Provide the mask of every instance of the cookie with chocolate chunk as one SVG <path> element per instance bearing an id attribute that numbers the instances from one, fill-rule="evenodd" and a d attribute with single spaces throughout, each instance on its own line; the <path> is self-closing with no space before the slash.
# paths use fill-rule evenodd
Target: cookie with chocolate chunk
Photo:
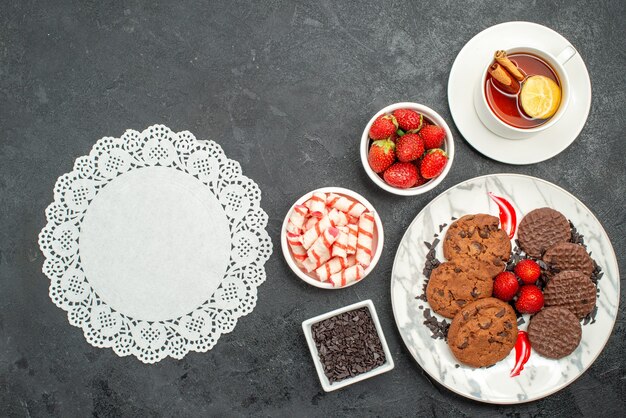
<path id="1" fill-rule="evenodd" d="M 582 331 L 581 325 L 577 317 L 570 311 L 566 308 L 562 307 L 553 306 L 551 307 L 546 307 L 531 318 L 528 329 L 528 335 L 532 348 L 542 356 L 554 359 L 560 359 L 572 353 L 577 347 L 581 341 Z"/>
<path id="2" fill-rule="evenodd" d="M 454 261 L 444 262 L 432 271 L 426 290 L 427 299 L 433 311 L 447 318 L 453 318 L 462 307 L 478 299 L 492 296 L 493 286 L 493 277 L 489 270 L 490 266 L 485 262 L 474 259 L 459 259 Z"/>
<path id="3" fill-rule="evenodd" d="M 496 298 L 485 298 L 476 301 L 462 308 L 453 319 L 448 332 L 448 344 L 455 358 L 462 363 L 474 367 L 484 367 L 492 365 L 505 358 L 515 346 L 518 332 L 516 315 L 512 307 L 508 304 Z"/>
<path id="4" fill-rule="evenodd" d="M 577 318 L 581 319 L 588 315 L 593 309 L 596 303 L 596 295 L 597 291 L 596 287 L 591 280 L 584 272 L 569 270 L 557 274 L 549 280 L 543 291 L 544 295 L 544 306 L 559 306 L 569 309 Z"/>
<path id="5" fill-rule="evenodd" d="M 569 223 L 566 217 L 558 211 L 545 207 L 530 211 L 521 221 L 518 228 L 518 238 L 521 249 L 527 254 L 533 257 L 540 258 L 548 248 L 560 242 L 567 242 L 571 240 L 571 231 Z"/>
<path id="6" fill-rule="evenodd" d="M 492 277 L 504 270 L 505 262 L 509 260 L 511 249 L 511 242 L 506 232 L 499 227 L 499 221 L 497 217 L 486 214 L 464 215 L 451 224 L 446 233 L 443 244 L 444 256 L 449 260 L 472 257 L 488 263 Z"/>
<path id="7" fill-rule="evenodd" d="M 580 271 L 590 277 L 594 269 L 594 265 L 593 261 L 587 252 L 585 248 L 581 245 L 568 242 L 562 242 L 553 245 L 547 249 L 543 256 L 544 263 L 558 271 L 573 270 Z"/>

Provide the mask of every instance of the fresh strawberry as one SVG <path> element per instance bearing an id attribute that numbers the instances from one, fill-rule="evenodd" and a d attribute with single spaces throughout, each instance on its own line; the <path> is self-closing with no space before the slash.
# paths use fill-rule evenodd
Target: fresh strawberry
<path id="1" fill-rule="evenodd" d="M 423 121 L 423 116 L 417 112 L 410 109 L 398 109 L 393 112 L 393 115 L 396 119 L 399 127 L 406 132 L 410 132 L 414 133 L 418 131 L 422 127 Z"/>
<path id="2" fill-rule="evenodd" d="M 370 128 L 369 133 L 370 138 L 374 140 L 385 139 L 389 138 L 396 132 L 397 128 L 397 121 L 393 115 L 381 115 L 374 121 Z"/>
<path id="3" fill-rule="evenodd" d="M 524 284 L 534 284 L 539 278 L 541 274 L 541 270 L 539 265 L 534 261 L 530 259 L 523 259 L 517 263 L 514 269 L 515 274 L 519 277 Z"/>
<path id="4" fill-rule="evenodd" d="M 415 187 L 421 186 L 422 185 L 430 181 L 422 177 L 419 173 L 419 168 L 418 171 L 418 178 L 414 186 Z M 416 164 L 416 168 L 418 168 L 418 165 Z M 418 163 L 418 161 L 413 162 L 415 163 Z"/>
<path id="5" fill-rule="evenodd" d="M 397 157 L 400 162 L 407 162 L 416 160 L 421 157 L 424 152 L 424 148 L 423 141 L 418 134 L 412 133 L 407 133 L 398 139 L 396 143 L 396 151 Z"/>
<path id="6" fill-rule="evenodd" d="M 400 188 L 408 188 L 415 185 L 419 177 L 418 170 L 414 164 L 405 162 L 396 162 L 384 172 L 383 178 L 389 185 Z"/>
<path id="7" fill-rule="evenodd" d="M 444 169 L 447 163 L 448 159 L 447 154 L 441 149 L 433 149 L 428 151 L 424 156 L 420 164 L 420 172 L 422 176 L 427 179 L 433 178 L 439 175 Z"/>
<path id="8" fill-rule="evenodd" d="M 438 126 L 434 125 L 426 125 L 420 130 L 419 134 L 422 138 L 426 149 L 432 149 L 441 148 L 444 143 L 444 139 L 446 134 L 444 129 Z"/>
<path id="9" fill-rule="evenodd" d="M 541 291 L 537 286 L 533 285 L 525 285 L 521 287 L 517 301 L 515 302 L 515 306 L 518 312 L 524 314 L 534 314 L 540 311 L 544 304 L 544 299 L 543 295 Z"/>
<path id="10" fill-rule="evenodd" d="M 493 293 L 495 297 L 503 301 L 509 302 L 517 293 L 519 289 L 519 284 L 515 275 L 511 272 L 506 271 L 498 274 L 495 278 L 493 286 Z"/>
<path id="11" fill-rule="evenodd" d="M 380 173 L 384 171 L 394 163 L 396 158 L 395 145 L 393 141 L 387 139 L 383 140 L 374 141 L 369 150 L 368 159 L 369 164 L 373 171 L 377 173 Z"/>

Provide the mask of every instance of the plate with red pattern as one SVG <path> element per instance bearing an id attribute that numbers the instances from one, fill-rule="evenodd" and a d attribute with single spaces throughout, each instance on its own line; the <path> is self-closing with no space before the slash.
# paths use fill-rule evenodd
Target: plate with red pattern
<path id="1" fill-rule="evenodd" d="M 391 283 L 391 296 L 395 320 L 405 345 L 419 365 L 434 379 L 450 390 L 477 401 L 499 404 L 514 404 L 537 400 L 565 388 L 589 368 L 602 351 L 613 329 L 619 305 L 619 272 L 614 250 L 602 225 L 590 210 L 578 199 L 560 187 L 541 179 L 517 174 L 495 174 L 470 179 L 449 189 L 430 202 L 415 218 L 407 230 L 398 248 L 394 262 Z M 536 208 L 549 207 L 562 213 L 571 223 L 576 243 L 585 245 L 598 267 L 590 278 L 598 288 L 596 306 L 592 313 L 581 321 L 582 336 L 579 344 L 571 354 L 558 360 L 545 357 L 536 352 L 523 333 L 518 336 L 516 345 L 504 359 L 489 367 L 475 368 L 463 364 L 455 358 L 447 344 L 447 328 L 451 321 L 433 312 L 425 296 L 428 270 L 433 268 L 432 260 L 444 261 L 442 244 L 449 225 L 456 219 L 468 214 L 486 213 L 500 218 L 501 228 L 510 233 L 514 257 L 517 240 L 517 227 L 525 215 Z M 518 329 L 525 332 L 531 319 L 530 315 L 518 315 Z"/>

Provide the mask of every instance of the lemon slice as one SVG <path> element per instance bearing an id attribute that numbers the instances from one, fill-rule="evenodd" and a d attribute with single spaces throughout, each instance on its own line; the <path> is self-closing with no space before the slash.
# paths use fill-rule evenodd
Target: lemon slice
<path id="1" fill-rule="evenodd" d="M 543 76 L 531 76 L 523 83 L 520 96 L 522 109 L 532 118 L 543 119 L 547 119 L 555 114 L 560 104 L 561 98 L 561 88 L 550 78 Z"/>

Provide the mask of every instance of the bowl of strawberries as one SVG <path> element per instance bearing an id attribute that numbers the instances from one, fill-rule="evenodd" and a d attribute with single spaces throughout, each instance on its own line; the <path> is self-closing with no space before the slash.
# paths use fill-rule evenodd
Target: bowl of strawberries
<path id="1" fill-rule="evenodd" d="M 422 194 L 436 187 L 445 177 L 449 171 L 454 157 L 454 143 L 451 131 L 443 118 L 436 112 L 427 106 L 410 102 L 403 102 L 390 105 L 382 109 L 370 119 L 362 134 L 360 151 L 362 163 L 366 172 L 373 182 L 386 191 L 399 195 L 409 196 Z"/>

